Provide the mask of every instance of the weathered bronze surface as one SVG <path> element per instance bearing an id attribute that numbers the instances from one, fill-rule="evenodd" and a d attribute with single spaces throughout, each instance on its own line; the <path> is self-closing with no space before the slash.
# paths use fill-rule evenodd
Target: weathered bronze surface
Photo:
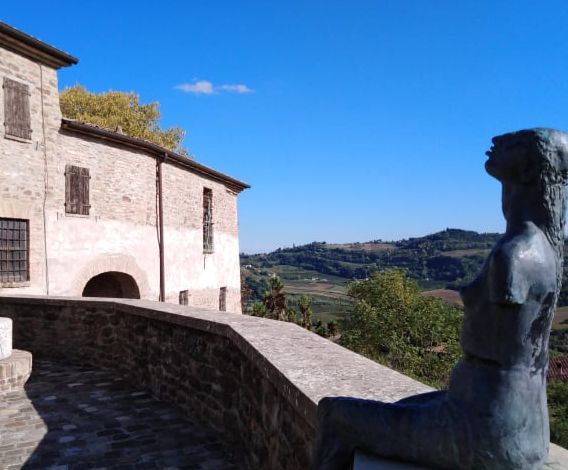
<path id="1" fill-rule="evenodd" d="M 548 363 L 548 340 L 562 276 L 565 211 L 565 186 L 568 175 L 568 134 L 551 129 L 530 129 L 495 137 L 485 165 L 487 172 L 502 182 L 502 209 L 507 223 L 506 232 L 491 251 L 477 279 L 461 291 L 465 312 L 461 336 L 462 358 L 453 369 L 448 390 L 418 395 L 391 404 L 346 397 L 323 398 L 318 405 L 319 425 L 313 464 L 314 470 L 344 470 L 349 468 L 355 447 L 383 456 L 443 469 L 539 469 L 547 457 L 549 441 L 549 427 L 546 398 L 546 375 Z"/>

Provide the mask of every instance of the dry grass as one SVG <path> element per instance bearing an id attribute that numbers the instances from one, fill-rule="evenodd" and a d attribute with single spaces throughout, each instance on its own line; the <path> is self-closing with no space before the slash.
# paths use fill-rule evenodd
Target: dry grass
<path id="1" fill-rule="evenodd" d="M 302 284 L 290 282 L 286 282 L 284 291 L 290 294 L 294 294 L 317 295 L 327 297 L 333 299 L 348 299 L 346 289 L 340 286 L 329 284 L 320 283 L 314 284 Z"/>
<path id="2" fill-rule="evenodd" d="M 568 306 L 563 306 L 565 307 L 560 307 L 557 309 L 555 317 L 553 321 L 553 328 L 556 329 L 568 329 Z"/>
<path id="3" fill-rule="evenodd" d="M 461 297 L 457 291 L 446 289 L 434 289 L 436 290 L 424 291 L 423 290 L 422 295 L 427 296 L 437 297 L 451 304 L 458 305 L 462 305 Z"/>

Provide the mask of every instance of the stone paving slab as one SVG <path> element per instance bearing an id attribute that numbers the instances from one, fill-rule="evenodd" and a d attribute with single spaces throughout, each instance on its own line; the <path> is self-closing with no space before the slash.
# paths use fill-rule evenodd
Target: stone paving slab
<path id="1" fill-rule="evenodd" d="M 239 468 L 218 438 L 198 423 L 189 420 L 172 407 L 159 401 L 143 390 L 137 390 L 112 371 L 73 366 L 37 360 L 34 364 L 34 371 L 24 391 L 5 392 L 0 394 L 0 469 L 29 469 L 77 470 L 86 469 L 160 469 L 235 470 Z"/>

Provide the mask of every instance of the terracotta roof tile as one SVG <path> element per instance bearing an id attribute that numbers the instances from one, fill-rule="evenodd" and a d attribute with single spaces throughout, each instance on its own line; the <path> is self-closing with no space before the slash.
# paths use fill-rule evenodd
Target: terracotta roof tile
<path id="1" fill-rule="evenodd" d="M 568 380 L 568 356 L 561 356 L 559 357 L 550 358 L 549 362 L 548 379 L 553 379 Z"/>

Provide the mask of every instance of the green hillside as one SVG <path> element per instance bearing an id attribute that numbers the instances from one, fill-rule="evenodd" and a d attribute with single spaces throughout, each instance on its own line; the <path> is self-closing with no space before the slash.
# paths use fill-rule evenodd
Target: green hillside
<path id="1" fill-rule="evenodd" d="M 481 233 L 456 229 L 447 229 L 440 232 L 421 237 L 389 242 L 378 240 L 363 243 L 331 244 L 324 242 L 315 242 L 305 245 L 279 249 L 267 254 L 241 255 L 243 281 L 250 290 L 249 302 L 260 300 L 267 287 L 267 280 L 270 275 L 279 275 L 285 286 L 285 291 L 292 304 L 299 295 L 306 294 L 312 301 L 315 317 L 326 321 L 342 317 L 351 304 L 346 294 L 346 285 L 351 281 L 368 277 L 373 271 L 388 268 L 404 268 L 410 277 L 416 280 L 423 290 L 452 300 L 458 297 L 447 290 L 455 290 L 473 280 L 480 270 L 487 255 L 501 235 L 496 233 Z M 568 305 L 568 272 L 565 266 L 565 284 L 559 300 L 559 306 Z"/>

